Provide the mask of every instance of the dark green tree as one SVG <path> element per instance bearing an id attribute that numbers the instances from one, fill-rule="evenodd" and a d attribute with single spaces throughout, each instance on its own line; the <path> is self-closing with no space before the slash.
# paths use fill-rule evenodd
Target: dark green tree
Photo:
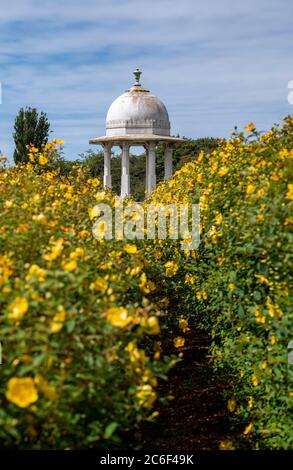
<path id="1" fill-rule="evenodd" d="M 28 108 L 21 108 L 15 120 L 13 137 L 15 144 L 14 159 L 15 163 L 26 163 L 29 161 L 27 149 L 27 145 L 32 144 L 39 149 L 41 148 L 42 144 L 46 144 L 48 141 L 50 126 L 47 116 L 44 112 L 38 113 L 36 108 L 26 107 Z"/>

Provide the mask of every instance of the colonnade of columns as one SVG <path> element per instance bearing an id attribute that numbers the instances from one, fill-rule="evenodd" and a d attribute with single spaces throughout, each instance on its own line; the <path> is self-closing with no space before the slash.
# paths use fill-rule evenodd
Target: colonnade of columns
<path id="1" fill-rule="evenodd" d="M 156 157 L 155 153 L 156 147 L 156 142 L 150 142 L 142 144 L 146 151 L 146 193 L 150 194 L 152 190 L 156 188 Z M 131 144 L 128 142 L 123 142 L 120 147 L 122 151 L 121 158 L 121 198 L 124 198 L 130 195 L 130 183 L 129 160 L 129 151 Z M 104 152 L 104 186 L 110 188 L 112 187 L 111 174 L 111 150 L 113 144 L 109 143 L 103 144 Z M 172 176 L 172 160 L 173 148 L 171 144 L 166 144 L 164 158 L 164 179 L 166 180 Z"/>

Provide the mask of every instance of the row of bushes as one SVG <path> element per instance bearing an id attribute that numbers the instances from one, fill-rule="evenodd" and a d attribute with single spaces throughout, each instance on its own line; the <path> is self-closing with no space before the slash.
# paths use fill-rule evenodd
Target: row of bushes
<path id="1" fill-rule="evenodd" d="M 289 289 L 292 284 L 292 209 L 293 191 L 292 178 L 293 136 L 293 118 L 288 116 L 281 128 L 276 126 L 266 133 L 257 132 L 252 122 L 246 129 L 246 133 L 234 133 L 229 141 L 223 140 L 218 149 L 208 154 L 201 153 L 197 161 L 188 163 L 169 181 L 161 184 L 153 194 L 151 202 L 168 204 L 175 202 L 201 203 L 201 243 L 197 251 L 184 253 L 180 248 L 180 244 L 169 241 L 148 246 L 149 270 L 160 285 L 160 293 L 169 299 L 170 305 L 176 305 L 176 311 L 188 316 L 191 325 L 200 326 L 210 333 L 212 340 L 211 350 L 216 368 L 223 368 L 230 376 L 232 387 L 231 395 L 227 397 L 227 406 L 243 427 L 243 436 L 249 439 L 253 448 L 288 449 L 293 447 L 293 435 L 289 417 L 292 413 L 293 391 L 293 366 L 288 361 L 288 344 L 292 337 L 292 294 Z M 173 269 L 173 275 L 166 283 L 165 264 L 170 262 Z M 234 448 L 236 444 L 224 441 L 223 448 Z M 175 328 L 176 318 L 170 316 L 169 320 Z"/>
<path id="2" fill-rule="evenodd" d="M 55 168 L 58 141 L 46 145 L 40 150 L 32 146 L 27 150 L 31 163 L 0 171 L 0 199 L 1 215 L 0 238 L 0 335 L 3 362 L 0 368 L 0 446 L 21 449 L 67 449 L 115 446 L 143 419 L 155 419 L 156 386 L 158 378 L 164 379 L 175 358 L 161 354 L 159 343 L 156 339 L 160 332 L 160 308 L 152 301 L 150 293 L 156 287 L 146 278 L 144 252 L 132 243 L 96 240 L 92 233 L 94 213 L 93 208 L 102 197 L 112 204 L 115 197 L 110 193 L 104 196 L 99 179 L 89 177 L 80 167 L 74 166 L 70 174 L 63 176 Z"/>

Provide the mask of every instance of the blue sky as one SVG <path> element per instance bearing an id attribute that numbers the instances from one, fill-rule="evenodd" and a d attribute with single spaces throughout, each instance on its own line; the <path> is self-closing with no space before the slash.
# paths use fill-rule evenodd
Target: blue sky
<path id="1" fill-rule="evenodd" d="M 113 100 L 133 83 L 132 71 L 137 67 L 143 69 L 142 83 L 164 102 L 169 112 L 173 133 L 195 138 L 205 136 L 226 136 L 235 125 L 241 126 L 252 120 L 261 129 L 268 129 L 284 115 L 293 112 L 293 107 L 288 102 L 288 82 L 293 79 L 293 33 L 292 22 L 293 0 L 142 0 L 12 0 L 8 1 L 1 0 L 0 21 L 0 80 L 2 84 L 2 103 L 0 107 L 0 148 L 8 157 L 13 155 L 12 131 L 14 118 L 20 107 L 33 106 L 47 113 L 54 131 L 52 136 L 65 139 L 65 158 L 74 159 L 89 148 L 88 139 L 105 134 L 105 118 L 107 110 Z"/>

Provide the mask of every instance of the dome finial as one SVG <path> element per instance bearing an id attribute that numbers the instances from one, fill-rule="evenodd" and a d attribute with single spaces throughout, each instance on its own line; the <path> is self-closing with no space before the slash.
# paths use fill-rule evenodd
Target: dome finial
<path id="1" fill-rule="evenodd" d="M 135 77 L 135 84 L 136 86 L 140 86 L 141 85 L 140 82 L 140 77 L 142 72 L 137 68 L 133 73 Z"/>

